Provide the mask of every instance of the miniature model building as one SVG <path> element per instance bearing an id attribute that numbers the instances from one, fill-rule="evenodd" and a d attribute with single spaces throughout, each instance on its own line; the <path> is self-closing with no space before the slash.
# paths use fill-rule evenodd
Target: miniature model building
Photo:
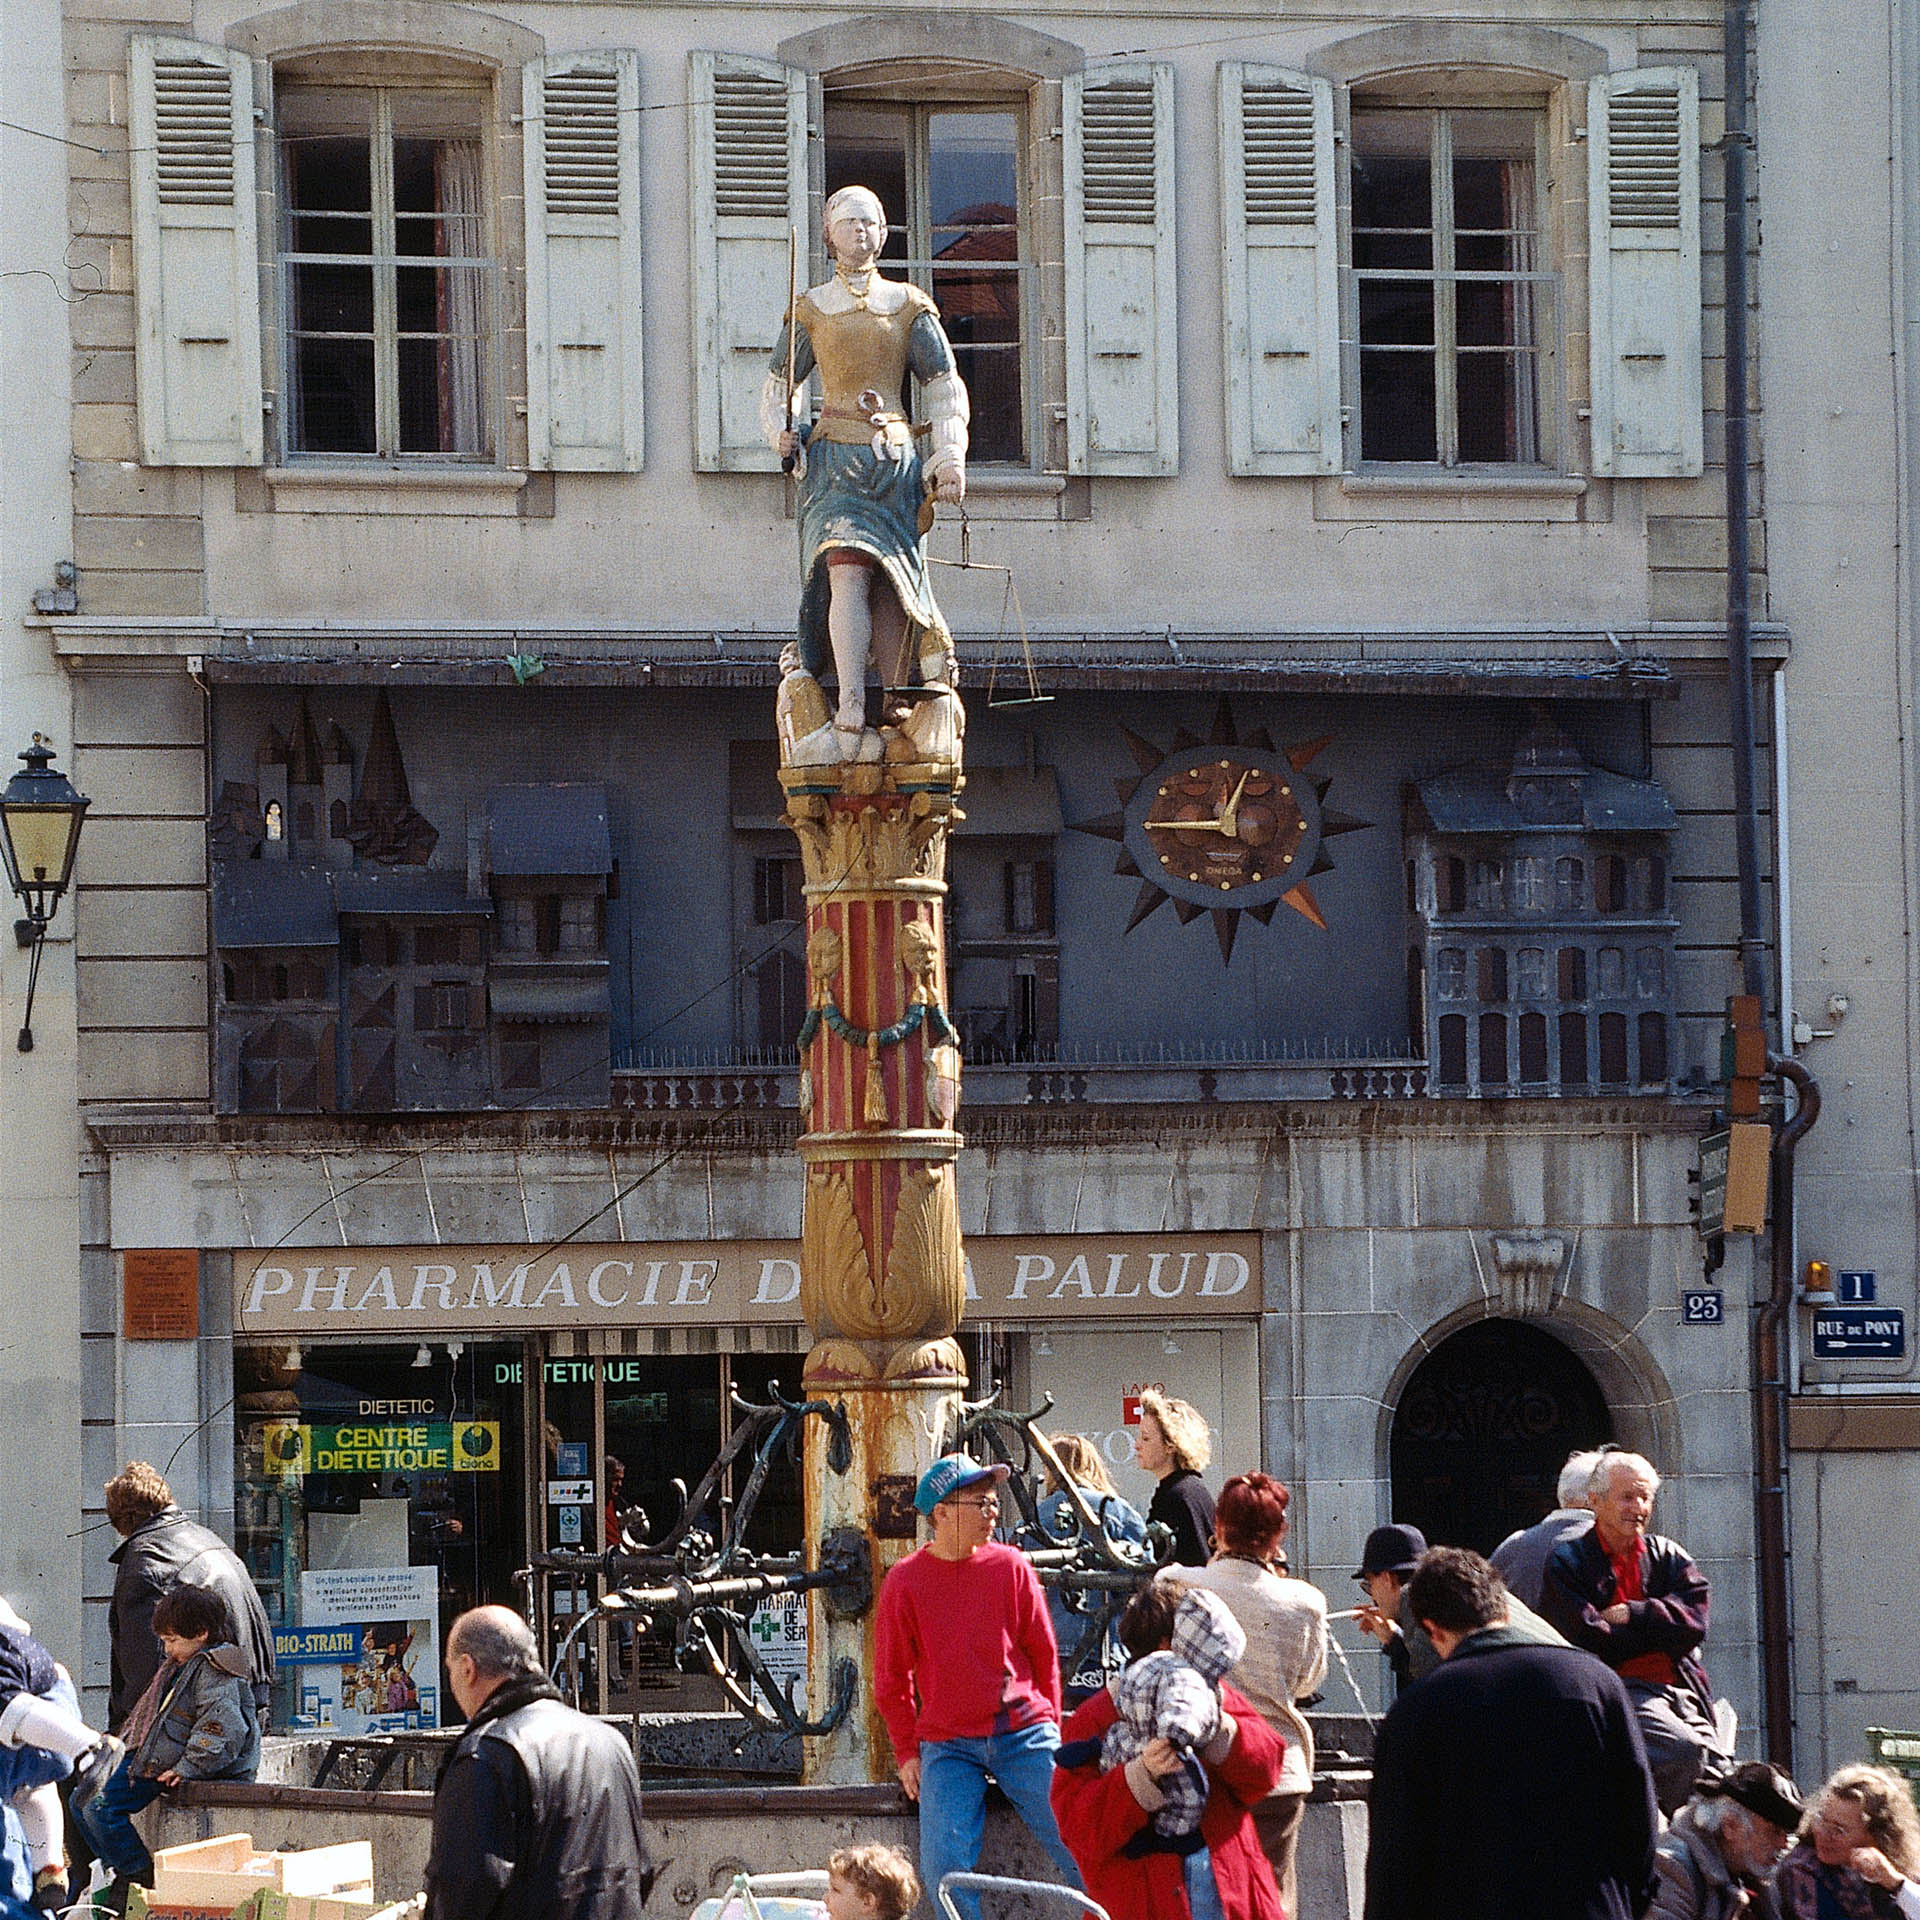
<path id="1" fill-rule="evenodd" d="M 303 697 L 287 734 L 270 726 L 255 751 L 256 784 L 226 783 L 212 821 L 216 941 L 219 953 L 218 1081 L 221 1107 L 246 1112 L 451 1110 L 522 1105 L 606 1105 L 611 1013 L 604 912 L 612 868 L 604 788 L 565 785 L 497 787 L 468 815 L 463 866 L 433 865 L 435 851 L 462 843 L 415 809 L 390 705 L 383 692 L 374 705 L 369 741 L 355 784 L 351 744 L 338 725 L 321 734 Z"/>
<path id="2" fill-rule="evenodd" d="M 1543 714 L 1536 714 L 1507 767 L 1465 768 L 1419 781 L 1409 791 L 1407 829 L 1412 1025 L 1425 1039 L 1432 1092 L 1534 1092 L 1659 1088 L 1670 1079 L 1676 921 L 1669 906 L 1667 876 L 1674 811 L 1661 785 L 1591 767 Z"/>

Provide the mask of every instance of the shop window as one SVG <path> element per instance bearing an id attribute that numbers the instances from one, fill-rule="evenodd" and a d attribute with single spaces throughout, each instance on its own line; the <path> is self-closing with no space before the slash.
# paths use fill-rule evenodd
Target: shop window
<path id="1" fill-rule="evenodd" d="M 1548 268 L 1541 191 L 1544 114 L 1526 109 L 1403 106 L 1355 102 L 1351 131 L 1352 266 L 1359 339 L 1360 451 L 1363 462 L 1540 466 L 1552 459 L 1550 370 L 1556 334 L 1557 276 Z"/>
<path id="2" fill-rule="evenodd" d="M 338 1643 L 308 1647 L 309 1658 L 280 1664 L 275 1675 L 274 1726 L 289 1731 L 324 1728 L 342 1735 L 458 1723 L 458 1710 L 442 1693 L 440 1658 L 451 1619 L 477 1603 L 518 1604 L 512 1573 L 525 1561 L 522 1408 L 519 1343 L 428 1344 L 426 1365 L 417 1365 L 419 1341 L 354 1346 L 237 1345 L 234 1352 L 235 1546 L 278 1630 L 335 1628 Z"/>
<path id="3" fill-rule="evenodd" d="M 278 263 L 283 291 L 287 452 L 302 455 L 488 459 L 496 433 L 501 272 L 489 235 L 482 151 L 488 101 L 481 91 L 289 86 L 278 97 L 281 211 Z"/>
<path id="4" fill-rule="evenodd" d="M 825 114 L 826 193 L 857 183 L 877 192 L 892 224 L 883 260 L 933 295 L 971 401 L 970 461 L 1029 465 L 1027 314 L 1034 264 L 1024 238 L 1021 133 L 1025 102 L 900 104 L 877 100 L 833 103 Z"/>

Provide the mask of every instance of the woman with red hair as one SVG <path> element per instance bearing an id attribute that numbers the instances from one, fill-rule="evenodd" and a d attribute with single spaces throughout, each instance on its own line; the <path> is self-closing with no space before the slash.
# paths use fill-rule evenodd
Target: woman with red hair
<path id="1" fill-rule="evenodd" d="M 1225 1602 L 1246 1633 L 1248 1648 L 1230 1676 L 1285 1746 L 1285 1760 L 1277 1786 L 1252 1809 L 1255 1829 L 1274 1871 L 1286 1913 L 1297 1914 L 1296 1855 L 1299 1832 L 1311 1786 L 1314 1753 L 1311 1730 L 1296 1701 L 1316 1691 L 1326 1674 L 1328 1658 L 1327 1602 L 1317 1588 L 1288 1574 L 1284 1550 L 1291 1494 L 1285 1484 L 1261 1471 L 1230 1478 L 1218 1498 L 1214 1521 L 1216 1550 L 1206 1566 L 1170 1570 L 1183 1586 L 1203 1587 Z"/>

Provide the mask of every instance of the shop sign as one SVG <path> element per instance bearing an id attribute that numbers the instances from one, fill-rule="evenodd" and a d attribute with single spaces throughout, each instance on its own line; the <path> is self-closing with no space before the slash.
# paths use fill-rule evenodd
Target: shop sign
<path id="1" fill-rule="evenodd" d="M 438 1570 L 433 1567 L 398 1566 L 306 1571 L 301 1576 L 301 1634 L 321 1628 L 350 1635 L 347 1653 L 304 1662 L 293 1728 L 357 1733 L 437 1726 L 439 1685 Z"/>
<path id="2" fill-rule="evenodd" d="M 243 1334 L 460 1334 L 479 1329 L 519 1332 L 562 1327 L 716 1326 L 801 1322 L 798 1245 L 792 1241 L 586 1244 L 536 1250 L 506 1246 L 239 1250 L 234 1255 L 236 1331 Z M 972 1237 L 966 1244 L 968 1316 L 1004 1322 L 1256 1315 L 1261 1305 L 1260 1238 L 1254 1233 Z"/>
<path id="3" fill-rule="evenodd" d="M 360 1624 L 275 1629 L 274 1640 L 276 1665 L 344 1664 L 357 1659 L 361 1650 L 365 1628 Z"/>
<path id="4" fill-rule="evenodd" d="M 581 1479 L 551 1480 L 547 1482 L 547 1503 L 554 1506 L 586 1506 L 594 1503 L 594 1481 L 590 1478 Z"/>
<path id="5" fill-rule="evenodd" d="M 498 1421 L 458 1420 L 401 1424 L 311 1424 L 291 1422 L 270 1422 L 263 1431 L 264 1456 L 269 1471 L 285 1478 L 300 1478 L 310 1474 L 345 1473 L 355 1474 L 462 1471 L 491 1472 L 500 1471 L 500 1434 Z"/>

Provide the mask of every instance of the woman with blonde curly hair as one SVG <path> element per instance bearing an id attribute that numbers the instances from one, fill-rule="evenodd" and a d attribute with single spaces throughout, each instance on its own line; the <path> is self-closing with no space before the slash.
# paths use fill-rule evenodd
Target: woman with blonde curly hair
<path id="1" fill-rule="evenodd" d="M 1783 1920 L 1920 1920 L 1920 1887 L 1911 1876 L 1920 1868 L 1920 1817 L 1905 1779 L 1886 1768 L 1852 1764 L 1837 1771 L 1813 1797 L 1798 1842 L 1778 1869 L 1773 1890 Z"/>
<path id="2" fill-rule="evenodd" d="M 1148 1522 L 1165 1524 L 1173 1534 L 1175 1563 L 1204 1567 L 1211 1555 L 1215 1500 L 1199 1476 L 1210 1460 L 1210 1436 L 1205 1416 L 1189 1403 L 1149 1388 L 1141 1394 L 1134 1446 L 1136 1464 L 1159 1482 L 1148 1511 Z"/>

